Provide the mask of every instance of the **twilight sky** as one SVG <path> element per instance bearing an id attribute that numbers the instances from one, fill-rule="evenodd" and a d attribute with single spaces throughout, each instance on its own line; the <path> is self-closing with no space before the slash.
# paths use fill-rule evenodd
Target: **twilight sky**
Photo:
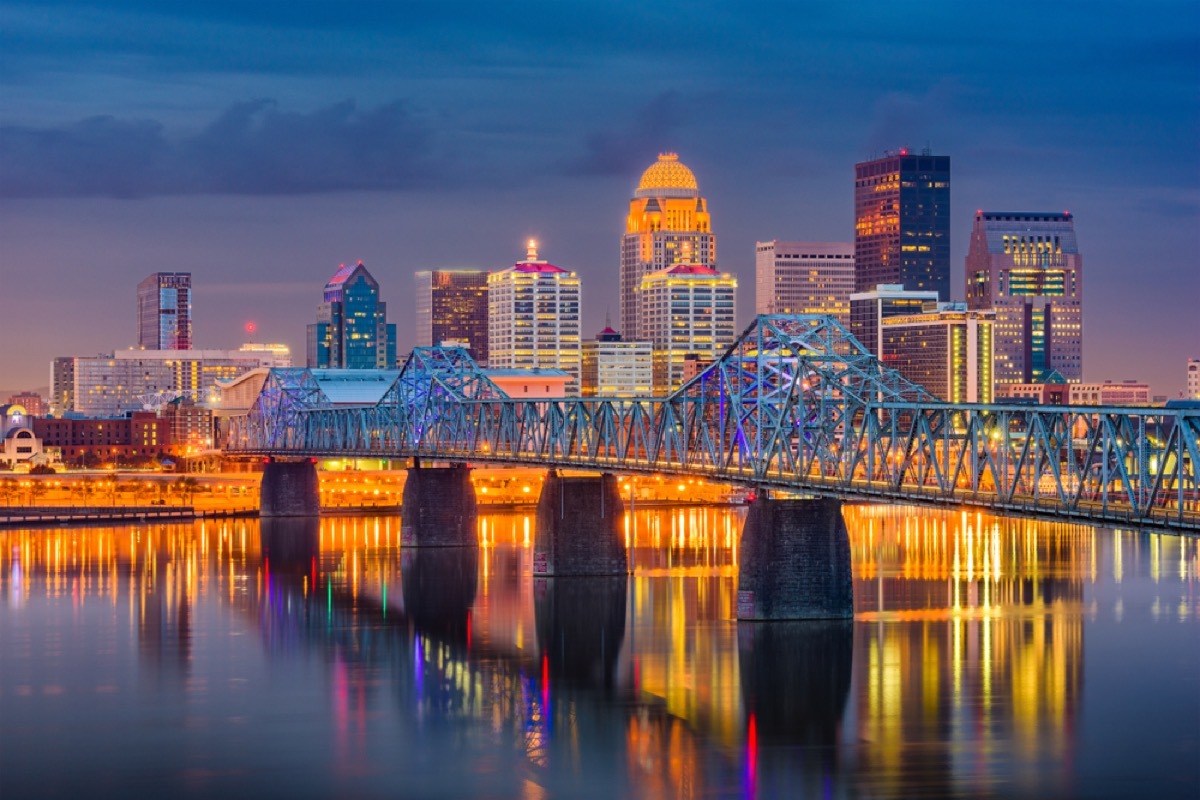
<path id="1" fill-rule="evenodd" d="M 616 316 L 619 243 L 631 190 L 660 150 L 674 150 L 694 170 L 711 209 L 720 267 L 739 276 L 739 322 L 748 323 L 754 308 L 754 241 L 766 239 L 853 240 L 853 163 L 891 148 L 927 146 L 952 158 L 952 270 L 955 299 L 962 297 L 963 265 L 974 210 L 1072 211 L 1084 259 L 1085 379 L 1140 379 L 1172 397 L 1183 389 L 1186 357 L 1200 357 L 1200 9 L 1196 1 L 1006 3 L 922 2 L 569 2 L 565 0 L 402 2 L 186 0 L 0 0 L 0 338 L 0 388 L 45 386 L 52 356 L 92 354 L 133 345 L 135 284 L 150 271 L 193 272 L 195 347 L 237 347 L 248 319 L 258 323 L 257 341 L 286 341 L 302 364 L 304 330 L 337 263 L 362 259 L 380 282 L 404 352 L 414 343 L 412 272 L 432 268 L 503 268 L 522 256 L 525 237 L 538 237 L 543 257 L 582 274 L 585 336 L 601 328 L 607 308 Z"/>

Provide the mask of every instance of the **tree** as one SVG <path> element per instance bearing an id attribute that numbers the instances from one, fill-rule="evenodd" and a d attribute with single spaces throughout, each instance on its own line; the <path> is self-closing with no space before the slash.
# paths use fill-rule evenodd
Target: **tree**
<path id="1" fill-rule="evenodd" d="M 0 481 L 0 497 L 3 497 L 6 506 L 10 504 L 13 498 L 17 496 L 19 489 L 18 482 L 13 478 L 5 478 Z"/>

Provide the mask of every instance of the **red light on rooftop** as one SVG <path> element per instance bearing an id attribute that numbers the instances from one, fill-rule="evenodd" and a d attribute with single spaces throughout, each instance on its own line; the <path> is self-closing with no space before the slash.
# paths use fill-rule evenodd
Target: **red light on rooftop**
<path id="1" fill-rule="evenodd" d="M 903 147 L 900 151 L 900 155 L 903 156 L 907 156 L 908 154 L 908 149 Z"/>
<path id="2" fill-rule="evenodd" d="M 245 324 L 245 331 L 249 334 L 255 333 L 256 329 L 256 322 L 250 321 Z"/>

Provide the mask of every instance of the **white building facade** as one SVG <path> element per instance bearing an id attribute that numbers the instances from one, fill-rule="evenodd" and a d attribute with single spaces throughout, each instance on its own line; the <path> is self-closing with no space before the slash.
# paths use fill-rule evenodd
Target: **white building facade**
<path id="1" fill-rule="evenodd" d="M 843 326 L 850 328 L 850 296 L 855 290 L 854 244 L 838 242 L 788 242 L 773 240 L 756 243 L 756 263 L 755 304 L 756 314 L 821 314 L 835 317 Z"/>
<path id="2" fill-rule="evenodd" d="M 703 361 L 714 361 L 732 344 L 736 336 L 735 313 L 737 282 L 733 276 L 699 264 L 684 263 L 648 274 L 642 280 L 640 292 L 642 317 L 641 329 L 653 345 L 654 394 L 665 394 L 679 387 L 684 379 L 686 355 L 693 354 Z"/>
<path id="3" fill-rule="evenodd" d="M 579 395 L 581 365 L 580 306 L 580 280 L 576 273 L 537 259 L 536 243 L 531 241 L 526 260 L 515 264 L 511 268 L 488 274 L 488 367 L 503 369 L 560 369 L 570 374 L 571 379 L 567 386 L 567 396 Z"/>

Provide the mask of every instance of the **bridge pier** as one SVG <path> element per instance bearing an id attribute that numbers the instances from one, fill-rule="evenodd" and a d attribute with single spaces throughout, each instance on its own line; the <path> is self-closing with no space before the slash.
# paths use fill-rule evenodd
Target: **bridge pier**
<path id="1" fill-rule="evenodd" d="M 581 576 L 626 575 L 627 559 L 622 528 L 624 512 L 616 477 L 610 473 L 595 477 L 561 477 L 556 470 L 551 470 L 544 482 L 537 508 L 533 574 L 537 576 Z"/>
<path id="2" fill-rule="evenodd" d="M 461 465 L 439 468 L 420 467 L 419 463 L 408 471 L 401 503 L 401 542 L 403 547 L 478 547 L 478 537 L 476 525 L 476 502 L 474 488 L 470 478 L 471 468 Z"/>
<path id="3" fill-rule="evenodd" d="M 320 511 L 319 481 L 315 462 L 309 458 L 299 461 L 286 461 L 270 458 L 265 465 L 260 488 L 260 517 L 316 517 Z"/>
<path id="4" fill-rule="evenodd" d="M 842 516 L 840 500 L 822 498 L 794 500 L 773 499 L 761 496 L 751 505 L 739 544 L 737 614 L 739 620 L 791 620 L 844 619 L 853 618 L 852 576 L 848 533 Z"/>

